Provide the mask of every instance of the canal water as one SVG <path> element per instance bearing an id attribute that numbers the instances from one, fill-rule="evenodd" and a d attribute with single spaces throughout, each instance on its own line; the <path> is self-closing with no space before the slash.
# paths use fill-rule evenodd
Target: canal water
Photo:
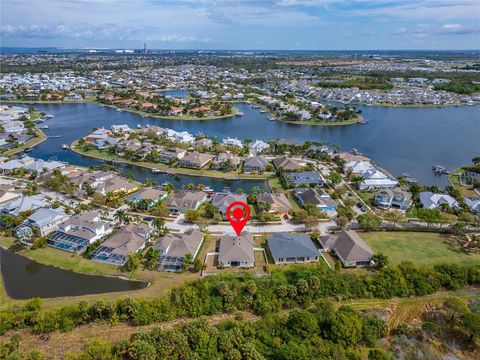
<path id="1" fill-rule="evenodd" d="M 196 121 L 150 118 L 127 112 L 118 112 L 114 109 L 100 106 L 94 103 L 85 104 L 34 104 L 38 109 L 54 115 L 54 119 L 46 121 L 50 128 L 44 132 L 51 137 L 59 134 L 60 138 L 50 138 L 32 150 L 32 156 L 48 159 L 52 158 L 86 166 L 99 162 L 62 149 L 61 144 L 70 143 L 85 135 L 93 128 L 103 126 L 107 128 L 114 124 L 126 124 L 134 128 L 152 124 L 181 131 L 185 130 L 193 134 L 199 131 L 211 137 L 223 138 L 230 137 L 270 140 L 280 138 L 303 142 L 307 140 L 339 144 L 341 149 L 347 151 L 356 148 L 395 176 L 407 173 L 416 178 L 423 184 L 447 185 L 448 181 L 445 176 L 435 176 L 431 169 L 432 165 L 439 164 L 450 170 L 469 163 L 473 157 L 480 155 L 480 106 L 445 107 L 441 108 L 417 108 L 358 106 L 368 124 L 364 125 L 358 124 L 343 126 L 314 126 L 293 124 L 280 121 L 269 121 L 266 114 L 246 103 L 234 104 L 245 116 L 213 120 Z M 240 187 L 247 189 L 262 183 L 246 181 L 230 181 L 182 176 L 176 183 L 203 183 L 217 190 L 229 185 L 233 189 Z M 143 170 L 136 167 L 121 167 L 124 172 L 132 172 L 139 181 L 148 177 L 160 182 L 173 180 L 168 176 L 154 176 L 147 170 Z"/>
<path id="2" fill-rule="evenodd" d="M 35 297 L 46 298 L 55 297 L 74 296 L 112 292 L 129 291 L 143 289 L 149 285 L 145 282 L 125 280 L 117 278 L 93 275 L 82 274 L 39 263 L 0 247 L 0 254 L 3 282 L 8 295 L 14 299 L 29 299 Z"/>

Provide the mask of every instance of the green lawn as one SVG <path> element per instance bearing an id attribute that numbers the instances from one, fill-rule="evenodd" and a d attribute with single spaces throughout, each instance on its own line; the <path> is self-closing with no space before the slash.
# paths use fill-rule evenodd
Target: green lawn
<path id="1" fill-rule="evenodd" d="M 357 195 L 367 204 L 369 205 L 371 204 L 371 200 L 375 197 L 376 192 L 374 191 L 368 191 L 362 190 L 364 191 L 356 191 Z"/>
<path id="2" fill-rule="evenodd" d="M 361 236 L 374 252 L 380 252 L 388 256 L 395 265 L 403 261 L 411 261 L 416 264 L 427 265 L 442 263 L 480 264 L 480 254 L 467 254 L 446 237 L 452 235 L 446 235 L 438 233 L 416 232 L 370 232 L 366 233 L 361 233 Z"/>
<path id="3" fill-rule="evenodd" d="M 49 247 L 45 247 L 34 250 L 27 249 L 23 249 L 18 253 L 20 254 L 44 264 L 56 266 L 65 269 L 88 274 L 123 276 L 128 277 L 130 274 L 122 272 L 120 267 L 113 265 L 90 260 L 83 257 L 83 256 L 56 249 Z M 5 248 L 12 248 L 19 244 L 14 238 L 3 237 L 0 243 Z"/>

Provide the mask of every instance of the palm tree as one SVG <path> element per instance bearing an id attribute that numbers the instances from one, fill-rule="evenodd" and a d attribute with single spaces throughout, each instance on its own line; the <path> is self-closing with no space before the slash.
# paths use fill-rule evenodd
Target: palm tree
<path id="1" fill-rule="evenodd" d="M 80 203 L 76 208 L 79 212 L 86 211 L 92 210 L 91 209 L 90 205 L 89 205 L 85 203 Z"/>
<path id="2" fill-rule="evenodd" d="M 124 223 L 128 217 L 127 216 L 124 210 L 120 209 L 118 210 L 117 210 L 113 216 L 115 220 L 119 221 L 120 223 Z"/>
<path id="3" fill-rule="evenodd" d="M 165 223 L 164 219 L 157 217 L 158 218 L 154 218 L 152 222 L 153 227 L 159 231 L 162 230 L 165 224 Z"/>
<path id="4" fill-rule="evenodd" d="M 480 156 L 477 156 L 473 158 L 472 161 L 473 164 L 478 165 L 480 164 Z"/>
<path id="5" fill-rule="evenodd" d="M 150 206 L 151 200 L 147 199 L 143 199 L 139 201 L 135 204 L 136 209 L 143 210 L 148 210 L 149 206 Z"/>
<path id="6" fill-rule="evenodd" d="M 350 180 L 351 180 L 355 187 L 358 188 L 360 184 L 364 179 L 362 176 L 358 175 L 353 175 Z"/>
<path id="7" fill-rule="evenodd" d="M 197 185 L 197 188 L 199 191 L 203 191 L 204 190 L 206 186 L 205 185 L 200 183 L 200 184 Z"/>

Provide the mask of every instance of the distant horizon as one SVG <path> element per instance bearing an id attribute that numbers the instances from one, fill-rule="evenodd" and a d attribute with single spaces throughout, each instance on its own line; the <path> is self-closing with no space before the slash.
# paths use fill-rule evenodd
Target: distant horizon
<path id="1" fill-rule="evenodd" d="M 236 49 L 218 48 L 149 48 L 147 45 L 147 49 L 151 51 L 231 51 L 229 52 L 238 51 L 280 51 L 303 52 L 318 52 L 327 51 L 331 52 L 356 51 L 360 52 L 375 51 L 413 52 L 446 52 L 471 51 L 475 52 L 480 51 L 480 47 L 473 49 L 415 49 L 381 48 L 361 49 L 291 49 L 287 48 L 283 49 L 253 48 L 240 48 Z M 124 47 L 120 46 L 114 47 L 77 47 L 55 46 L 0 46 L 0 49 L 52 49 L 75 50 L 123 50 L 142 49 L 142 47 Z"/>
<path id="2" fill-rule="evenodd" d="M 402 0 L 248 0 L 138 0 L 134 1 L 110 0 L 53 0 L 31 1 L 2 0 L 0 4 L 1 40 L 4 46 L 12 47 L 97 48 L 137 48 L 146 42 L 151 49 L 188 50 L 237 50 L 250 49 L 279 51 L 283 50 L 326 51 L 354 51 L 379 49 L 390 50 L 477 50 L 480 46 L 480 2 L 476 0 L 418 0 L 414 2 Z"/>

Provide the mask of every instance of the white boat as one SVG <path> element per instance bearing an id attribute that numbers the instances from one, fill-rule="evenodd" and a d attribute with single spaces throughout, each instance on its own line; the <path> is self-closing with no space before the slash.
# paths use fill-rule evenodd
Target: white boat
<path id="1" fill-rule="evenodd" d="M 450 174 L 450 173 L 444 166 L 440 165 L 435 165 L 431 167 L 435 175 L 441 175 L 445 174 L 446 175 Z"/>
<path id="2" fill-rule="evenodd" d="M 142 125 L 141 124 L 137 124 L 137 128 L 140 129 L 142 128 Z"/>
<path id="3" fill-rule="evenodd" d="M 276 119 L 272 116 L 271 116 L 267 119 L 270 121 L 275 121 Z"/>
<path id="4" fill-rule="evenodd" d="M 267 111 L 262 109 L 261 111 L 260 109 L 260 113 L 266 113 Z"/>
<path id="5" fill-rule="evenodd" d="M 234 115 L 238 116 L 242 116 L 245 114 L 242 112 L 238 112 Z"/>
<path id="6" fill-rule="evenodd" d="M 162 172 L 160 169 L 154 168 L 150 171 L 154 174 L 158 174 Z"/>
<path id="7" fill-rule="evenodd" d="M 123 110 L 118 108 L 115 110 L 118 112 L 123 112 Z"/>
<path id="8" fill-rule="evenodd" d="M 69 145 L 65 144 L 63 144 L 62 147 L 62 149 L 67 150 L 71 149 L 70 148 Z"/>
<path id="9" fill-rule="evenodd" d="M 54 117 L 53 115 L 49 114 L 45 114 L 44 117 L 46 119 L 50 119 Z"/>
<path id="10" fill-rule="evenodd" d="M 41 129 L 49 129 L 48 125 L 42 125 L 37 128 Z"/>

